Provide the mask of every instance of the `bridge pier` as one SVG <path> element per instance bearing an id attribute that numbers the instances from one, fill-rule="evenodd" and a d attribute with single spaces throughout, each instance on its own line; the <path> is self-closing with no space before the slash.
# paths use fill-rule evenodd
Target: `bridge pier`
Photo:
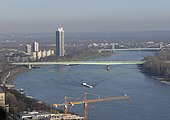
<path id="1" fill-rule="evenodd" d="M 112 52 L 115 52 L 115 43 L 111 43 L 112 48 Z"/>
<path id="2" fill-rule="evenodd" d="M 111 69 L 111 66 L 109 65 L 105 66 L 107 67 L 107 71 Z"/>
<path id="3" fill-rule="evenodd" d="M 32 69 L 32 67 L 30 63 L 28 66 L 29 69 Z"/>

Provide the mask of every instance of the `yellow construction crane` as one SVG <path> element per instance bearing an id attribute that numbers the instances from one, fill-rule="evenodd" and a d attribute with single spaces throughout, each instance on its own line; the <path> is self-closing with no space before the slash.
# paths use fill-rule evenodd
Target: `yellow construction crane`
<path id="1" fill-rule="evenodd" d="M 71 105 L 73 106 L 77 104 L 84 104 L 84 120 L 88 120 L 88 112 L 87 111 L 88 107 L 88 103 L 100 102 L 114 100 L 121 100 L 130 98 L 131 97 L 124 95 L 126 96 L 112 97 L 108 97 L 96 99 L 92 99 L 88 100 L 87 98 L 87 94 L 85 91 L 84 96 L 84 100 L 82 101 L 78 101 L 68 102 L 67 99 L 66 95 L 64 99 L 64 103 L 60 104 L 54 104 L 51 106 L 55 107 L 64 106 L 64 108 L 65 116 L 68 112 L 68 106 Z"/>

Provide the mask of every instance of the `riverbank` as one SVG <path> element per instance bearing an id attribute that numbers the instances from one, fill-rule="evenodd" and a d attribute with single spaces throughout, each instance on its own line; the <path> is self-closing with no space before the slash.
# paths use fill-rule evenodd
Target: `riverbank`
<path id="1" fill-rule="evenodd" d="M 16 77 L 22 73 L 28 71 L 28 69 L 24 67 L 14 67 L 10 68 L 4 72 L 2 74 L 0 77 L 1 83 L 13 83 Z"/>
<path id="2" fill-rule="evenodd" d="M 141 69 L 143 72 L 144 70 L 144 73 L 149 75 L 150 76 L 154 79 L 161 81 L 161 82 L 166 84 L 170 84 L 170 65 L 168 61 L 170 60 L 170 51 L 168 50 L 163 50 L 156 53 L 156 54 L 152 56 L 148 56 L 144 58 L 145 62 L 142 66 Z"/>
<path id="3" fill-rule="evenodd" d="M 28 70 L 27 68 L 23 67 L 12 67 L 14 68 L 10 68 L 3 73 L 0 77 L 1 81 L 1 86 L 5 92 L 6 104 L 9 104 L 9 110 L 10 114 L 17 114 L 21 111 L 30 110 L 41 110 L 50 111 L 50 107 L 43 102 L 32 97 L 27 95 L 24 91 L 20 92 L 19 90 L 14 89 L 14 81 L 18 75 L 22 74 L 23 72 L 27 72 Z"/>
<path id="4" fill-rule="evenodd" d="M 152 76 L 152 78 L 161 82 L 165 84 L 166 84 L 170 85 L 170 81 L 168 80 L 165 79 L 167 78 L 155 76 Z"/>
<path id="5" fill-rule="evenodd" d="M 165 84 L 170 85 L 170 81 L 165 78 L 161 76 L 156 76 L 149 73 L 142 68 L 142 66 L 138 66 L 140 71 L 141 72 L 146 75 L 152 78 L 152 79 L 160 81 L 160 82 Z"/>
<path id="6" fill-rule="evenodd" d="M 85 53 L 85 51 L 81 54 L 82 53 L 73 54 L 75 55 L 69 54 L 59 58 L 57 58 L 57 61 L 81 61 L 88 60 L 92 60 L 100 58 L 109 57 L 113 55 L 115 55 L 115 53 L 113 52 L 105 52 L 91 51 L 86 51 Z"/>

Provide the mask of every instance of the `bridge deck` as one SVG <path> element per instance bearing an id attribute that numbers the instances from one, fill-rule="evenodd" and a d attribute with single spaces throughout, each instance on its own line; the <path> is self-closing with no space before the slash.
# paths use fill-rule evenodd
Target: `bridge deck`
<path id="1" fill-rule="evenodd" d="M 81 65 L 113 65 L 128 64 L 142 64 L 145 62 L 143 61 L 65 61 L 61 62 L 24 62 L 10 63 L 13 65 L 78 65 L 76 64 Z"/>
<path id="2" fill-rule="evenodd" d="M 126 48 L 122 49 L 99 49 L 102 51 L 158 51 L 162 49 L 160 48 Z"/>

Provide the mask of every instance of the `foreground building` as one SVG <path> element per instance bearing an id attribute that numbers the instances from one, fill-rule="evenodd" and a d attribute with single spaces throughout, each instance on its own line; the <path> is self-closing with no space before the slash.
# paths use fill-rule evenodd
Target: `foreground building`
<path id="1" fill-rule="evenodd" d="M 64 48 L 64 28 L 58 28 L 56 32 L 56 56 L 59 57 L 64 56 L 65 49 Z"/>
<path id="2" fill-rule="evenodd" d="M 5 93 L 1 87 L 0 88 L 0 107 L 1 107 L 5 109 Z"/>
<path id="3" fill-rule="evenodd" d="M 20 112 L 19 115 L 19 120 L 84 120 L 84 117 L 81 117 L 77 115 L 68 114 L 64 115 L 66 114 L 56 113 L 58 114 L 48 112 L 44 112 L 40 111 L 42 112 L 34 111 L 30 112 L 26 111 L 22 112 Z"/>
<path id="4" fill-rule="evenodd" d="M 0 108 L 4 109 L 6 112 L 9 112 L 9 104 L 6 104 L 5 99 L 5 93 L 1 86 L 0 87 Z"/>

